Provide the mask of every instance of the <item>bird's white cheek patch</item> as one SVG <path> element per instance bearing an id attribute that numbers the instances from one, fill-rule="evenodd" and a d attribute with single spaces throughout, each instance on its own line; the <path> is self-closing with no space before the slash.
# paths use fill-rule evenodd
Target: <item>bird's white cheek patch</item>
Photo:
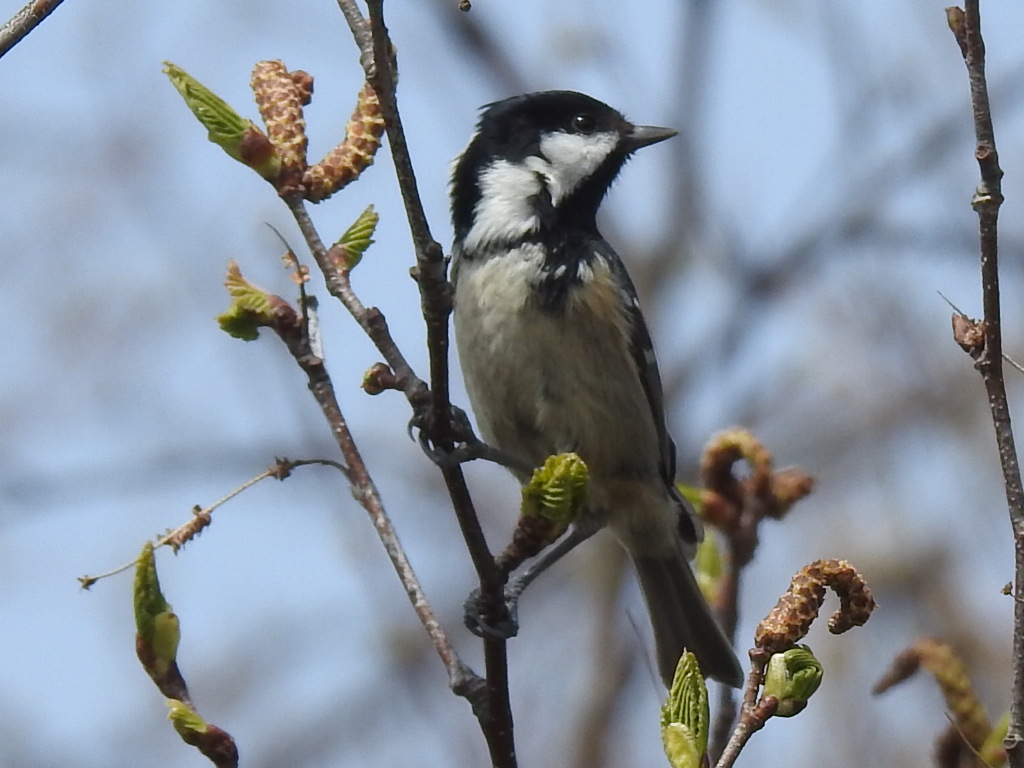
<path id="1" fill-rule="evenodd" d="M 619 134 L 610 132 L 585 135 L 557 132 L 543 136 L 540 142 L 540 148 L 543 158 L 529 158 L 536 163 L 534 169 L 546 177 L 553 204 L 556 205 L 574 191 L 582 181 L 594 173 L 605 161 L 614 150 L 619 142 Z"/>
<path id="2" fill-rule="evenodd" d="M 499 160 L 483 170 L 479 178 L 480 199 L 475 208 L 474 222 L 462 245 L 466 251 L 471 252 L 484 248 L 490 243 L 504 243 L 515 242 L 536 230 L 538 222 L 530 200 L 541 191 L 541 183 L 534 171 L 521 164 L 514 164 L 506 160 Z"/>

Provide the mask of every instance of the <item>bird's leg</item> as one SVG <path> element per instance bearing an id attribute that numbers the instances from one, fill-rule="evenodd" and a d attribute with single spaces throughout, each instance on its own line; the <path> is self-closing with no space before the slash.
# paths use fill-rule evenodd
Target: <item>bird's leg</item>
<path id="1" fill-rule="evenodd" d="M 536 578 L 577 546 L 591 537 L 600 527 L 575 525 L 566 536 L 532 562 L 521 574 L 507 584 L 504 591 L 505 604 L 500 616 L 495 620 L 487 620 L 480 604 L 479 590 L 474 590 L 464 602 L 464 622 L 468 629 L 479 637 L 492 637 L 507 639 L 516 636 L 519 628 L 518 619 L 518 601 L 524 591 Z"/>
<path id="2" fill-rule="evenodd" d="M 479 439 L 474 432 L 467 415 L 462 409 L 452 405 L 451 412 L 451 424 L 453 438 L 456 444 L 452 450 L 441 449 L 434 443 L 429 426 L 429 421 L 424 412 L 416 412 L 408 424 L 408 431 L 411 437 L 415 429 L 420 447 L 431 461 L 442 468 L 449 468 L 476 459 L 483 459 L 500 465 L 514 471 L 532 473 L 534 468 L 527 462 L 490 445 Z"/>

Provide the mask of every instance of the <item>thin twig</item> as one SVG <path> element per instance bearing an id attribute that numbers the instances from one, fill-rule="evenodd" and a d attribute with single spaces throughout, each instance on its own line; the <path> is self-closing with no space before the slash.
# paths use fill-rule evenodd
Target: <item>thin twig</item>
<path id="1" fill-rule="evenodd" d="M 1018 597 L 1024 593 L 1024 494 L 1003 377 L 997 227 L 999 209 L 1003 199 L 1001 188 L 1002 171 L 999 165 L 985 73 L 985 47 L 981 32 L 979 0 L 966 0 L 964 10 L 956 7 L 947 8 L 947 19 L 961 50 L 968 72 L 976 141 L 975 155 L 979 165 L 981 180 L 971 203 L 979 218 L 984 344 L 972 353 L 976 367 L 983 379 L 991 411 L 1015 544 L 1016 590 L 1013 649 L 1013 686 L 1010 705 L 1010 721 L 1005 743 L 1009 764 L 1014 768 L 1024 767 L 1024 603 Z"/>
<path id="2" fill-rule="evenodd" d="M 448 373 L 449 329 L 448 320 L 452 310 L 451 290 L 447 277 L 443 249 L 431 234 L 419 193 L 414 170 L 397 103 L 396 76 L 392 64 L 393 48 L 383 19 L 382 0 L 370 0 L 368 4 L 373 42 L 375 67 L 367 73 L 379 97 L 398 183 L 405 207 L 416 256 L 416 264 L 413 274 L 420 288 L 422 311 L 426 324 L 432 398 L 429 421 L 430 437 L 442 445 L 452 436 Z"/>
<path id="3" fill-rule="evenodd" d="M 301 199 L 293 196 L 286 201 L 324 277 L 329 292 L 341 301 L 375 344 L 395 374 L 397 387 L 403 391 L 416 412 L 422 409 L 430 392 L 426 384 L 417 376 L 400 351 L 389 332 L 384 316 L 379 310 L 364 306 L 352 289 L 348 273 L 340 269 L 332 260 Z M 485 593 L 484 580 L 481 576 L 481 606 L 485 612 L 499 610 L 490 606 L 504 606 L 503 581 L 488 548 L 460 468 L 455 466 L 443 468 L 443 473 L 461 529 L 478 572 L 494 573 L 487 583 L 493 586 Z M 494 713 L 508 712 L 507 722 L 511 724 L 511 711 L 508 703 L 507 680 L 495 690 L 496 681 L 505 679 L 507 663 L 505 641 L 489 638 L 484 641 L 488 700 L 486 704 L 479 699 L 473 675 L 460 665 L 454 666 L 451 659 L 438 647 L 449 674 L 449 682 L 454 692 L 467 697 L 485 730 Z M 343 419 L 339 422 L 329 415 L 328 419 L 337 439 L 342 427 L 348 432 Z M 407 592 L 419 612 L 415 597 L 407 585 Z M 425 628 L 432 634 L 434 628 L 424 621 Z M 320 400 L 311 378 L 310 388 Z M 505 733 L 505 727 L 498 727 L 498 733 Z M 499 715 L 497 723 L 507 720 Z M 364 502 L 354 490 L 357 500 Z"/>
<path id="4" fill-rule="evenodd" d="M 760 511 L 741 508 L 736 527 L 729 531 L 726 538 L 729 567 L 723 575 L 719 587 L 719 601 L 715 611 L 719 622 L 731 644 L 735 647 L 738 622 L 739 599 L 742 573 L 751 561 L 758 544 L 758 529 L 761 519 Z M 724 753 L 737 717 L 737 702 L 734 689 L 727 685 L 719 685 L 716 713 L 709 745 L 709 755 L 713 761 Z"/>
<path id="5" fill-rule="evenodd" d="M 455 432 L 449 393 L 449 317 L 452 310 L 451 289 L 447 279 L 443 248 L 431 234 L 419 194 L 412 161 L 402 125 L 395 89 L 394 50 L 384 21 L 382 0 L 367 0 L 372 53 L 367 57 L 366 23 L 354 0 L 337 0 L 360 48 L 364 69 L 379 98 L 399 187 L 403 199 L 416 256 L 413 274 L 420 289 L 422 313 L 426 324 L 430 374 L 429 405 L 427 409 L 417 408 L 418 425 L 434 446 L 443 452 L 452 451 Z M 442 465 L 442 473 L 458 522 L 480 582 L 480 605 L 485 617 L 497 614 L 504 609 L 504 588 L 506 577 L 497 566 L 485 538 L 462 472 L 458 465 Z M 508 690 L 506 641 L 495 638 L 484 638 L 487 696 L 486 707 L 473 706 L 487 742 L 493 765 L 500 768 L 514 768 L 516 762 L 511 711 Z"/>
<path id="6" fill-rule="evenodd" d="M 328 292 L 342 303 L 373 342 L 395 375 L 395 386 L 403 392 L 415 410 L 423 406 L 428 393 L 428 388 L 425 382 L 416 375 L 392 337 L 383 314 L 375 308 L 365 306 L 352 289 L 348 273 L 340 268 L 328 255 L 328 251 L 310 217 L 302 199 L 290 196 L 286 201 L 306 242 L 324 277 Z"/>
<path id="7" fill-rule="evenodd" d="M 716 768 L 730 768 L 735 762 L 743 748 L 753 734 L 762 728 L 767 720 L 774 715 L 779 701 L 773 697 L 763 697 L 758 703 L 757 696 L 760 689 L 769 657 L 767 653 L 755 649 L 750 651 L 751 665 L 744 691 L 739 720 L 730 738 L 716 764 Z"/>
<path id="8" fill-rule="evenodd" d="M 193 511 L 193 517 L 186 523 L 158 538 L 153 545 L 154 549 L 167 545 L 183 536 L 190 528 L 195 528 L 197 520 L 208 520 L 212 512 L 257 483 L 269 477 L 278 476 L 278 469 L 275 465 L 247 481 L 217 501 L 202 509 L 197 504 Z M 83 589 L 88 589 L 98 581 L 123 572 L 135 567 L 139 561 L 138 557 L 99 575 L 87 575 L 78 578 Z"/>
<path id="9" fill-rule="evenodd" d="M 732 429 L 721 433 L 712 439 L 705 448 L 701 463 L 703 510 L 704 518 L 725 534 L 729 566 L 719 584 L 716 609 L 720 625 L 730 641 L 735 647 L 741 577 L 757 550 L 760 523 L 767 517 L 780 520 L 795 502 L 809 493 L 813 485 L 813 478 L 798 469 L 775 471 L 771 453 L 746 430 Z M 712 730 L 709 752 L 712 759 L 723 753 L 736 720 L 737 706 L 733 688 L 724 685 L 719 688 L 717 713 Z M 750 466 L 750 474 L 742 479 L 736 476 L 735 465 L 742 460 Z"/>
<path id="10" fill-rule="evenodd" d="M 758 527 L 762 518 L 757 511 L 745 510 L 739 515 L 736 527 L 728 532 L 726 539 L 729 567 L 722 576 L 719 586 L 719 599 L 716 609 L 717 618 L 730 643 L 735 647 L 742 573 L 752 559 L 758 543 Z M 727 685 L 719 685 L 715 719 L 709 744 L 709 754 L 712 760 L 723 754 L 732 733 L 737 716 L 737 702 L 734 689 Z"/>
<path id="11" fill-rule="evenodd" d="M 304 322 L 299 328 L 274 328 L 297 363 L 307 376 L 309 389 L 320 406 L 347 466 L 347 475 L 353 496 L 368 513 L 376 531 L 417 615 L 433 644 L 447 671 L 451 688 L 471 698 L 478 697 L 481 686 L 479 679 L 458 657 L 446 632 L 436 617 L 423 589 L 388 517 L 378 490 L 370 475 L 338 403 L 332 381 L 322 358 L 313 353 L 307 326 Z"/>
<path id="12" fill-rule="evenodd" d="M 354 0 L 338 0 L 339 7 L 349 27 L 355 41 L 360 51 L 360 62 L 367 74 L 367 80 L 371 79 L 374 72 L 373 40 L 369 23 L 360 10 Z"/>
<path id="13" fill-rule="evenodd" d="M 262 480 L 272 477 L 283 480 L 297 467 L 313 465 L 332 466 L 348 476 L 348 468 L 337 462 L 325 459 L 292 460 L 278 459 L 274 465 L 258 475 L 248 480 L 220 499 L 205 507 L 195 506 L 192 511 L 193 517 L 187 522 L 157 538 L 153 543 L 153 549 L 170 545 L 176 551 L 187 541 L 192 539 L 204 528 L 208 526 L 213 512 Z M 78 577 L 83 589 L 88 589 L 98 581 L 123 572 L 137 566 L 139 562 L 138 557 L 102 574 Z"/>
<path id="14" fill-rule="evenodd" d="M 50 14 L 61 4 L 64 0 L 29 0 L 29 2 L 10 18 L 0 29 L 0 58 L 4 55 L 31 32 Z"/>

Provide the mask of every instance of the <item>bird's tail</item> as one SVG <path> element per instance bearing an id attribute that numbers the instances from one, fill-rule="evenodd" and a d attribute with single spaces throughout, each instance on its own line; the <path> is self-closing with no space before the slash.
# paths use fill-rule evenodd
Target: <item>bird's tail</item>
<path id="1" fill-rule="evenodd" d="M 670 687 L 678 661 L 684 649 L 695 653 L 703 675 L 735 687 L 742 687 L 744 674 L 730 643 L 716 621 L 697 584 L 695 577 L 681 552 L 675 557 L 658 557 L 634 555 L 633 560 L 652 624 L 659 672 L 666 686 Z"/>

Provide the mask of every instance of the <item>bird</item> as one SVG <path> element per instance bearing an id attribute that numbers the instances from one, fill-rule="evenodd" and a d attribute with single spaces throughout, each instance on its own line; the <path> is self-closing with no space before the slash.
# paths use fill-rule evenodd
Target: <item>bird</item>
<path id="1" fill-rule="evenodd" d="M 676 130 L 630 123 L 619 111 L 583 93 L 559 90 L 523 94 L 485 105 L 469 143 L 453 163 L 450 190 L 454 237 L 451 261 L 454 336 L 469 401 L 483 441 L 516 460 L 509 467 L 521 484 L 551 455 L 573 451 L 585 461 L 590 472 L 586 504 L 568 535 L 534 564 L 530 578 L 597 531 L 608 528 L 629 554 L 651 619 L 659 675 L 669 688 L 682 651 L 693 651 L 705 676 L 739 688 L 744 676 L 733 649 L 703 597 L 689 564 L 703 535 L 702 523 L 675 486 L 675 447 L 667 429 L 660 373 L 636 290 L 620 257 L 597 229 L 597 209 L 633 152 L 673 137 Z"/>

